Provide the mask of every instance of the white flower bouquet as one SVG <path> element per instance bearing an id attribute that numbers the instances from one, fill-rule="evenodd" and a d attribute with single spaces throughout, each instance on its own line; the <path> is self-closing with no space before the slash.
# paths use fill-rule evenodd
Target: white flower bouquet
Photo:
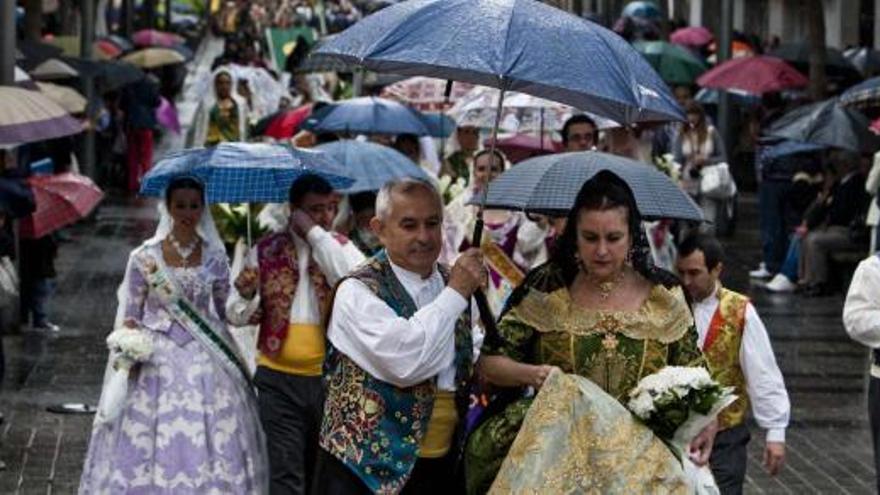
<path id="1" fill-rule="evenodd" d="M 696 494 L 719 493 L 710 471 L 706 466 L 699 468 L 691 462 L 687 454 L 690 443 L 701 431 L 713 421 L 722 410 L 736 400 L 732 388 L 722 386 L 713 380 L 705 368 L 667 366 L 658 372 L 643 378 L 629 394 L 628 409 L 639 418 L 659 437 L 665 440 L 682 461 L 685 473 Z"/>
<path id="2" fill-rule="evenodd" d="M 460 177 L 453 182 L 451 177 L 447 175 L 444 175 L 440 177 L 438 186 L 443 196 L 444 203 L 449 204 L 454 199 L 465 191 L 467 187 L 465 179 Z"/>
<path id="3" fill-rule="evenodd" d="M 153 353 L 153 341 L 148 332 L 141 330 L 124 327 L 115 330 L 108 336 L 106 340 L 111 356 L 110 360 L 111 366 L 108 370 L 97 412 L 96 421 L 103 422 L 110 422 L 117 418 L 123 408 L 128 389 L 128 381 L 131 368 L 137 363 L 146 362 Z"/>
<path id="4" fill-rule="evenodd" d="M 674 155 L 668 153 L 654 158 L 654 163 L 655 167 L 673 180 L 673 181 L 677 182 L 680 176 L 682 166 L 674 160 Z"/>

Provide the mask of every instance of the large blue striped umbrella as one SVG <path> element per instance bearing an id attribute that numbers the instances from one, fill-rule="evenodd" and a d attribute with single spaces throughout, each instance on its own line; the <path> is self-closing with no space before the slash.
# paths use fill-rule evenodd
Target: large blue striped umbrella
<path id="1" fill-rule="evenodd" d="M 274 202 L 287 202 L 290 185 L 300 176 L 311 173 L 325 178 L 334 188 L 341 189 L 348 187 L 354 182 L 336 161 L 324 153 L 281 145 L 257 143 L 230 142 L 220 144 L 213 148 L 196 148 L 173 153 L 158 162 L 145 176 L 142 183 L 141 194 L 146 196 L 161 197 L 171 179 L 183 175 L 195 176 L 205 183 L 206 199 L 209 203 Z"/>
<path id="2" fill-rule="evenodd" d="M 354 179 L 354 183 L 343 191 L 347 193 L 355 193 L 367 191 L 377 191 L 389 180 L 404 177 L 411 177 L 430 180 L 429 176 L 423 169 L 401 153 L 392 148 L 374 143 L 351 140 L 342 140 L 317 146 L 316 149 L 324 152 L 343 165 L 346 175 Z"/>
<path id="3" fill-rule="evenodd" d="M 489 184 L 485 208 L 490 209 L 505 209 L 557 216 L 567 215 L 584 183 L 602 171 L 609 171 L 625 182 L 632 191 L 640 214 L 647 219 L 673 218 L 699 221 L 703 220 L 702 212 L 690 197 L 664 174 L 651 165 L 609 154 L 591 151 L 542 156 L 523 161 L 503 173 Z"/>

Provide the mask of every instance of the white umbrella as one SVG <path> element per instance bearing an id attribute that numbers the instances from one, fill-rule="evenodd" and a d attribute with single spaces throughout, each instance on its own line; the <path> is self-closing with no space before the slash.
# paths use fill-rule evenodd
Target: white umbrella
<path id="1" fill-rule="evenodd" d="M 69 113 L 73 114 L 85 112 L 87 101 L 85 97 L 73 88 L 55 84 L 42 82 L 37 82 L 36 84 L 40 91 L 52 100 L 57 103 Z"/>
<path id="2" fill-rule="evenodd" d="M 556 102 L 517 92 L 506 92 L 502 106 L 499 131 L 522 134 L 559 131 L 567 119 L 575 113 L 580 113 L 575 108 Z M 494 88 L 478 86 L 464 96 L 449 110 L 449 114 L 459 126 L 470 126 L 491 130 L 495 122 L 500 91 Z M 587 113 L 601 129 L 619 127 L 619 124 L 611 120 Z"/>
<path id="3" fill-rule="evenodd" d="M 34 78 L 42 80 L 65 79 L 79 76 L 79 72 L 71 66 L 65 62 L 56 58 L 52 58 L 45 61 L 32 70 L 31 74 Z"/>
<path id="4" fill-rule="evenodd" d="M 80 122 L 70 117 L 66 110 L 38 91 L 34 91 L 11 86 L 0 86 L 0 106 L 3 110 L 0 114 L 0 144 L 19 143 L 25 143 L 50 139 L 75 134 L 82 131 L 82 126 Z"/>

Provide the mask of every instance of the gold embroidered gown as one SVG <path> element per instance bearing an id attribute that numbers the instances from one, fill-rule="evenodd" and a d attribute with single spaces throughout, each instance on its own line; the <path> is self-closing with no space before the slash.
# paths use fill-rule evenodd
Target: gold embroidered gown
<path id="1" fill-rule="evenodd" d="M 505 314 L 498 325 L 499 340 L 483 344 L 482 355 L 505 355 L 521 363 L 557 365 L 564 373 L 553 377 L 535 399 L 519 398 L 492 414 L 473 433 L 466 448 L 466 468 L 468 493 L 483 493 L 488 489 L 500 467 L 505 464 L 492 492 L 527 493 L 530 489 L 515 486 L 525 466 L 533 469 L 547 460 L 546 470 L 533 473 L 540 479 L 536 484 L 557 483 L 560 493 L 624 492 L 635 483 L 653 493 L 677 492 L 685 489 L 674 473 L 681 470 L 671 453 L 648 429 L 633 420 L 621 405 L 641 378 L 658 371 L 666 365 L 704 366 L 705 362 L 699 349 L 693 319 L 681 288 L 655 285 L 639 309 L 632 311 L 593 311 L 574 306 L 567 288 L 552 265 L 544 265 L 537 280 Z M 582 458 L 563 470 L 554 450 L 571 453 L 580 452 Z M 517 439 L 518 444 L 540 441 L 536 444 L 514 446 L 508 457 L 508 451 L 521 430 L 528 430 Z M 595 469 L 613 458 L 615 469 Z M 526 464 L 513 456 L 532 455 Z M 626 435 L 613 435 L 609 429 L 628 431 Z M 545 430 L 549 424 L 554 431 Z"/>

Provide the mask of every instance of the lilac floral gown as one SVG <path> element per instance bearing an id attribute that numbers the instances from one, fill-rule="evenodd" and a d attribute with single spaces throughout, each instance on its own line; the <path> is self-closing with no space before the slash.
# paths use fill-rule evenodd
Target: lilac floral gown
<path id="1" fill-rule="evenodd" d="M 133 252 L 127 271 L 124 317 L 137 323 L 138 327 L 152 333 L 154 350 L 149 360 L 132 370 L 124 409 L 114 421 L 95 422 L 79 490 L 80 494 L 248 494 L 265 492 L 267 483 L 264 441 L 251 392 L 236 381 L 217 362 L 217 357 L 169 314 L 162 301 L 145 279 L 144 262 L 162 257 L 160 244 L 142 246 Z M 165 268 L 183 293 L 227 340 L 232 341 L 225 327 L 225 302 L 229 291 L 228 268 L 225 253 L 206 251 L 200 266 L 187 268 Z"/>

